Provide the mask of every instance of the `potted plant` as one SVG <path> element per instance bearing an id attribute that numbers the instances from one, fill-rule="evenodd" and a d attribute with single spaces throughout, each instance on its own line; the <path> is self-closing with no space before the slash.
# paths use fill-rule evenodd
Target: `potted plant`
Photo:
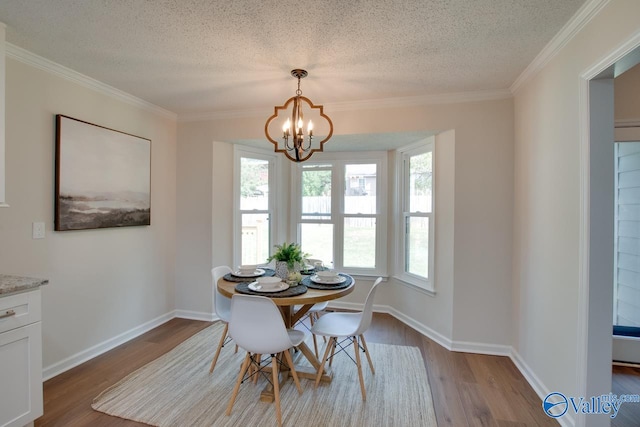
<path id="1" fill-rule="evenodd" d="M 303 263 L 303 260 L 309 256 L 307 253 L 302 252 L 300 245 L 296 243 L 288 243 L 286 242 L 280 245 L 275 245 L 276 252 L 267 259 L 268 262 L 275 260 L 276 262 L 276 275 L 284 280 L 288 279 L 290 273 L 299 272 Z"/>

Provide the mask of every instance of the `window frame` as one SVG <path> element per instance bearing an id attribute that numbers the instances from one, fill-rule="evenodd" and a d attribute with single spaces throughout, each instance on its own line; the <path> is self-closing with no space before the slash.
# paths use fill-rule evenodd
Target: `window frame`
<path id="1" fill-rule="evenodd" d="M 388 219 L 387 196 L 388 192 L 387 151 L 369 151 L 364 152 L 317 153 L 310 159 L 300 164 L 292 163 L 291 168 L 291 200 L 291 223 L 290 234 L 295 237 L 295 241 L 301 241 L 301 223 L 321 223 L 333 225 L 333 268 L 348 274 L 365 277 L 387 276 L 387 227 Z M 331 219 L 318 220 L 308 219 L 302 219 L 302 173 L 303 167 L 311 164 L 331 164 L 332 175 L 331 188 Z M 374 268 L 354 267 L 344 267 L 343 253 L 344 249 L 344 221 L 346 217 L 374 217 L 376 221 L 376 252 Z M 376 214 L 348 214 L 344 213 L 345 171 L 346 165 L 353 164 L 376 164 Z"/>
<path id="2" fill-rule="evenodd" d="M 282 180 L 279 179 L 280 173 L 279 158 L 275 153 L 251 147 L 234 145 L 233 178 L 233 219 L 232 223 L 233 235 L 233 265 L 242 265 L 242 214 L 260 214 L 265 213 L 268 215 L 269 227 L 269 236 L 268 253 L 271 254 L 273 246 L 278 240 L 279 220 L 280 212 L 275 208 L 281 204 L 280 200 L 282 196 L 278 191 L 273 191 L 276 184 Z M 269 197 L 267 210 L 243 210 L 240 208 L 241 200 L 240 190 L 241 182 L 241 158 L 249 158 L 268 161 L 269 185 Z M 263 262 L 258 264 L 266 264 L 266 258 Z"/>
<path id="3" fill-rule="evenodd" d="M 396 234 L 396 253 L 394 277 L 402 282 L 424 291 L 429 294 L 434 295 L 436 290 L 435 283 L 435 218 L 436 206 L 435 202 L 436 176 L 436 163 L 435 138 L 431 137 L 417 143 L 396 149 L 396 166 L 395 175 L 397 200 L 395 212 Z M 423 213 L 409 213 L 410 199 L 410 185 L 408 181 L 409 175 L 409 159 L 413 156 L 422 154 L 432 152 L 432 167 L 431 212 Z M 407 219 L 413 217 L 429 217 L 428 266 L 429 277 L 425 278 L 406 271 L 407 260 L 406 245 L 406 235 Z"/>

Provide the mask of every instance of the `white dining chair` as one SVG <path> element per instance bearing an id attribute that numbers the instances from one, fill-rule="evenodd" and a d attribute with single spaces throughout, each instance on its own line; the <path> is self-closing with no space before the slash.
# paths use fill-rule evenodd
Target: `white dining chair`
<path id="1" fill-rule="evenodd" d="M 271 354 L 272 381 L 278 426 L 282 425 L 279 385 L 279 355 L 283 354 L 299 393 L 303 392 L 289 350 L 300 345 L 305 339 L 307 334 L 298 330 L 287 330 L 281 313 L 277 306 L 269 297 L 236 294 L 232 297 L 231 306 L 231 316 L 229 324 L 229 333 L 236 343 L 247 352 L 243 362 L 225 414 L 230 415 L 240 386 L 244 379 L 250 364 L 257 363 L 261 370 L 260 360 L 256 360 L 255 355 Z"/>
<path id="2" fill-rule="evenodd" d="M 326 309 L 328 305 L 328 301 L 324 301 L 326 302 L 317 303 L 312 306 L 308 311 L 297 323 L 297 325 L 301 325 L 310 331 L 313 326 L 315 321 L 320 317 L 320 313 Z M 315 335 L 311 336 L 313 337 L 314 349 L 316 358 L 320 357 L 319 356 L 318 351 L 317 340 Z M 316 262 L 323 262 L 318 259 L 306 259 L 306 261 L 309 265 L 314 266 Z M 294 305 L 294 312 L 299 311 L 302 307 L 302 305 Z M 305 322 L 308 318 L 311 327 L 307 326 Z M 326 343 L 326 336 L 324 340 Z"/>
<path id="3" fill-rule="evenodd" d="M 375 372 L 363 334 L 369 328 L 372 318 L 373 301 L 377 287 L 382 282 L 382 277 L 378 277 L 374 283 L 366 298 L 363 311 L 358 313 L 342 312 L 327 313 L 319 318 L 311 329 L 312 334 L 323 336 L 329 338 L 315 381 L 315 387 L 317 387 L 321 379 L 325 364 L 331 351 L 330 359 L 333 359 L 336 347 L 340 347 L 340 351 L 344 351 L 347 347 L 341 345 L 346 341 L 353 344 L 361 391 L 363 401 L 366 401 L 366 394 L 360 358 L 360 349 L 364 352 L 367 358 L 372 374 L 375 374 Z M 339 342 L 337 338 L 343 338 Z"/>
<path id="4" fill-rule="evenodd" d="M 212 269 L 211 272 L 213 279 L 213 289 L 215 314 L 225 323 L 225 327 L 221 337 L 210 367 L 209 373 L 211 374 L 214 370 L 221 350 L 231 339 L 228 335 L 229 322 L 231 311 L 231 299 L 223 295 L 218 291 L 217 284 L 219 279 L 232 271 L 230 267 L 226 266 L 219 266 Z M 237 353 L 237 345 L 235 350 Z"/>

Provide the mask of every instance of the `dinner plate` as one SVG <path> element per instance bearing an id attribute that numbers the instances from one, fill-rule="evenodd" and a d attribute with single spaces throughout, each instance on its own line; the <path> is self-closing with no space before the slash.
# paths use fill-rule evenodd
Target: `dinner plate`
<path id="1" fill-rule="evenodd" d="M 254 283 L 250 283 L 248 286 L 249 289 L 256 292 L 267 293 L 271 293 L 280 292 L 285 290 L 289 288 L 289 284 L 282 282 L 278 283 L 276 286 L 267 288 L 263 288 L 259 283 L 255 282 Z"/>
<path id="2" fill-rule="evenodd" d="M 265 274 L 265 270 L 259 268 L 254 271 L 255 272 L 249 273 L 243 273 L 239 271 L 237 271 L 230 273 L 234 276 L 239 277 L 256 277 L 261 276 Z"/>
<path id="3" fill-rule="evenodd" d="M 334 278 L 330 279 L 324 278 L 319 277 L 316 273 L 310 277 L 310 280 L 316 283 L 323 284 L 340 284 L 346 281 L 346 277 L 342 276 L 338 276 Z"/>

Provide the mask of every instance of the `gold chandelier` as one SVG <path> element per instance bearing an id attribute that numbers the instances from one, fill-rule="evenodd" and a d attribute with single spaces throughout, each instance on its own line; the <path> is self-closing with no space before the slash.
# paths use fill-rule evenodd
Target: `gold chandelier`
<path id="1" fill-rule="evenodd" d="M 333 131 L 333 125 L 331 120 L 328 116 L 324 114 L 322 105 L 315 106 L 307 97 L 302 96 L 302 92 L 300 88 L 300 83 L 301 79 L 307 76 L 308 72 L 302 69 L 295 69 L 291 71 L 291 75 L 298 79 L 298 88 L 295 95 L 287 100 L 284 105 L 274 107 L 274 114 L 267 121 L 265 125 L 265 134 L 267 138 L 274 146 L 274 151 L 283 153 L 291 160 L 297 162 L 301 162 L 309 159 L 314 152 L 322 152 L 324 143 L 331 138 Z M 304 115 L 302 105 L 304 101 L 310 109 L 308 112 L 318 110 L 319 116 L 327 121 L 329 129 L 326 137 L 314 146 L 312 143 L 314 135 L 313 132 L 314 126 L 311 120 L 308 121 L 305 135 L 304 122 Z M 284 115 L 288 116 L 282 127 L 282 143 L 280 143 L 270 135 L 269 124 L 275 119 L 281 110 L 285 111 Z M 290 114 L 286 111 L 292 103 Z"/>

